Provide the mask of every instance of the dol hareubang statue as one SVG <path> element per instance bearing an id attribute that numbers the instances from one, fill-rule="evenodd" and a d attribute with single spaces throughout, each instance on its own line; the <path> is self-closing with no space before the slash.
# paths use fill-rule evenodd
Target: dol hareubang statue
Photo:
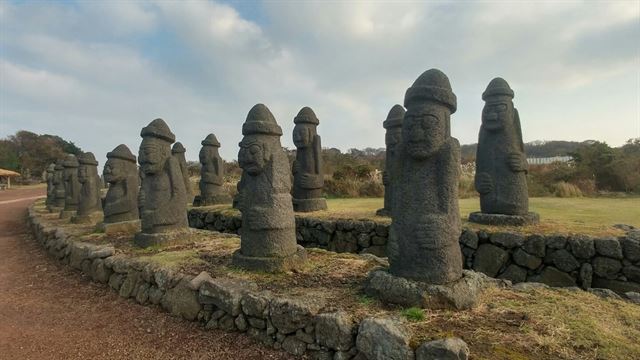
<path id="1" fill-rule="evenodd" d="M 385 163 L 385 169 L 383 173 L 383 184 L 385 188 L 384 199 L 384 207 L 375 213 L 380 216 L 391 216 L 391 207 L 395 185 L 398 177 L 398 165 L 399 161 L 398 156 L 398 147 L 402 138 L 402 124 L 405 113 L 405 109 L 400 105 L 394 105 L 388 114 L 387 119 L 383 122 L 383 126 L 386 130 L 385 139 L 386 150 Z"/>
<path id="2" fill-rule="evenodd" d="M 60 218 L 62 219 L 71 217 L 77 211 L 80 195 L 81 184 L 78 180 L 78 170 L 79 164 L 75 155 L 71 154 L 67 154 L 63 162 L 63 177 L 65 193 L 65 201 L 64 208 L 60 213 Z"/>
<path id="3" fill-rule="evenodd" d="M 51 210 L 55 200 L 55 187 L 54 182 L 55 164 L 51 162 L 46 169 L 46 179 L 47 183 L 46 198 L 45 204 L 47 209 Z"/>
<path id="4" fill-rule="evenodd" d="M 139 182 L 139 176 L 136 164 L 136 158 L 125 144 L 120 144 L 113 150 L 107 154 L 107 161 L 105 164 L 103 172 L 105 180 L 109 185 L 104 204 L 104 221 L 103 226 L 105 233 L 126 232 L 135 232 L 140 230 L 140 224 L 138 206 Z"/>
<path id="5" fill-rule="evenodd" d="M 296 244 L 295 222 L 292 204 L 289 162 L 280 142 L 282 131 L 269 109 L 264 104 L 257 104 L 249 112 L 242 129 L 243 138 L 239 145 L 240 149 L 238 156 L 239 165 L 243 170 L 241 207 L 242 217 L 241 248 L 233 254 L 233 264 L 246 269 L 273 272 L 286 270 L 299 266 L 306 258 L 305 250 Z"/>
<path id="6" fill-rule="evenodd" d="M 75 223 L 86 223 L 94 221 L 101 215 L 102 208 L 101 199 L 101 180 L 98 174 L 97 167 L 98 164 L 92 152 L 80 154 L 78 158 L 79 163 L 78 174 L 78 180 L 81 184 L 81 189 L 78 207 L 76 215 L 71 218 L 71 221 Z"/>
<path id="7" fill-rule="evenodd" d="M 322 196 L 324 181 L 322 166 L 322 155 L 321 140 L 319 135 L 317 135 L 317 127 L 319 121 L 312 109 L 308 107 L 302 108 L 294 119 L 295 126 L 293 132 L 293 141 L 297 149 L 296 156 L 292 168 L 294 178 L 293 189 L 293 203 L 294 211 L 299 212 L 309 212 L 327 209 L 326 201 Z"/>
<path id="8" fill-rule="evenodd" d="M 482 96 L 485 103 L 482 115 L 482 124 L 480 130 L 476 158 L 476 165 L 475 186 L 480 195 L 481 212 L 470 213 L 470 221 L 489 224 L 520 225 L 538 222 L 539 218 L 537 214 L 528 212 L 528 195 L 526 175 L 528 168 L 522 137 L 519 115 L 513 103 L 514 92 L 503 78 L 495 78 L 490 82 Z"/>
<path id="9" fill-rule="evenodd" d="M 57 160 L 55 164 L 54 172 L 53 177 L 54 195 L 54 199 L 51 207 L 49 212 L 54 212 L 62 210 L 64 208 L 66 195 L 65 194 L 64 168 L 63 164 L 63 160 Z"/>
<path id="10" fill-rule="evenodd" d="M 204 206 L 231 202 L 231 198 L 227 193 L 223 186 L 224 182 L 224 163 L 218 152 L 220 144 L 214 134 L 210 134 L 201 142 L 202 146 L 199 154 L 199 158 L 201 165 L 201 177 L 199 185 L 200 191 L 200 195 L 196 196 L 193 201 L 193 206 Z"/>
<path id="11" fill-rule="evenodd" d="M 184 179 L 178 160 L 171 154 L 171 144 L 175 141 L 175 137 L 163 119 L 155 119 L 141 131 L 142 142 L 140 146 L 138 161 L 144 175 L 139 196 L 140 215 L 142 231 L 135 236 L 136 245 L 144 247 L 152 245 L 159 245 L 166 244 L 175 239 L 178 231 L 187 229 L 186 194 Z"/>
<path id="12" fill-rule="evenodd" d="M 171 150 L 172 155 L 177 159 L 179 164 L 185 186 L 186 195 L 187 199 L 191 199 L 191 188 L 190 179 L 189 175 L 188 168 L 185 156 L 186 149 L 184 147 L 181 142 L 176 142 L 173 146 Z"/>

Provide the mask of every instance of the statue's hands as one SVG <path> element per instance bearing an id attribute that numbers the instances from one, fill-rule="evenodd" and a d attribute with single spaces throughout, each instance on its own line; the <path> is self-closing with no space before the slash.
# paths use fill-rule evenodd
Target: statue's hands
<path id="1" fill-rule="evenodd" d="M 477 175 L 476 173 L 475 186 L 477 191 L 481 194 L 486 194 L 492 192 L 494 187 L 493 182 L 493 181 L 490 175 L 486 173 L 478 173 Z"/>
<path id="2" fill-rule="evenodd" d="M 507 159 L 509 168 L 513 171 L 516 172 L 522 172 L 527 170 L 526 161 L 526 157 L 525 159 L 524 154 L 518 152 L 516 153 L 511 153 L 509 154 Z"/>
<path id="3" fill-rule="evenodd" d="M 314 174 L 304 173 L 300 175 L 299 174 L 300 182 L 300 186 L 305 189 L 316 189 L 322 187 L 321 182 L 322 182 L 322 178 L 318 175 Z"/>
<path id="4" fill-rule="evenodd" d="M 383 185 L 388 185 L 389 183 L 389 176 L 387 172 L 385 171 L 383 171 L 382 175 L 382 179 Z"/>

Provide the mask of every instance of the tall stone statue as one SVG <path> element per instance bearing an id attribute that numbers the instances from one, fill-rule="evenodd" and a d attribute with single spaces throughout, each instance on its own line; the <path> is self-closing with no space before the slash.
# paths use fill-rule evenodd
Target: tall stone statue
<path id="1" fill-rule="evenodd" d="M 294 178 L 293 189 L 293 207 L 295 212 L 309 212 L 327 209 L 326 200 L 322 197 L 322 193 L 324 184 L 324 177 L 322 167 L 322 156 L 321 139 L 317 132 L 317 128 L 319 121 L 312 109 L 308 107 L 302 108 L 294 119 L 295 126 L 293 132 L 293 141 L 297 149 L 296 158 L 293 163 L 292 170 Z"/>
<path id="2" fill-rule="evenodd" d="M 55 171 L 55 164 L 51 162 L 46 169 L 46 175 L 47 187 L 45 204 L 47 209 L 50 210 L 54 203 L 55 199 L 54 175 Z"/>
<path id="3" fill-rule="evenodd" d="M 396 104 L 390 110 L 386 119 L 383 123 L 383 127 L 386 129 L 385 140 L 386 149 L 385 168 L 383 175 L 383 184 L 385 188 L 384 199 L 384 207 L 375 213 L 380 216 L 391 216 L 391 207 L 394 190 L 394 184 L 397 182 L 398 174 L 399 155 L 398 148 L 402 138 L 402 124 L 405 113 L 405 109 L 400 105 Z"/>
<path id="4" fill-rule="evenodd" d="M 77 212 L 70 220 L 75 223 L 88 223 L 96 221 L 102 215 L 101 188 L 101 180 L 98 174 L 97 166 L 98 164 L 93 153 L 88 152 L 81 154 L 78 158 L 79 163 L 78 174 L 78 180 L 81 184 L 80 195 Z"/>
<path id="5" fill-rule="evenodd" d="M 191 199 L 192 194 L 189 174 L 186 160 L 185 155 L 186 150 L 181 142 L 176 142 L 173 146 L 171 151 L 173 156 L 177 159 L 179 164 L 185 186 L 185 188 L 187 199 Z"/>
<path id="6" fill-rule="evenodd" d="M 233 202 L 232 204 L 233 208 L 237 209 L 241 211 L 242 195 L 242 189 L 243 187 L 242 176 L 241 179 L 237 182 L 236 187 L 237 192 L 235 196 L 233 198 Z"/>
<path id="7" fill-rule="evenodd" d="M 63 162 L 64 169 L 63 174 L 65 193 L 65 204 L 63 209 L 60 214 L 60 219 L 69 218 L 74 215 L 77 210 L 80 194 L 81 185 L 78 179 L 78 170 L 79 164 L 75 155 L 71 154 L 67 154 Z"/>
<path id="8" fill-rule="evenodd" d="M 392 209 L 392 222 L 388 247 L 391 274 L 401 277 L 433 284 L 446 284 L 460 279 L 462 275 L 462 258 L 458 240 L 461 233 L 461 227 L 458 203 L 458 183 L 460 168 L 460 149 L 458 141 L 450 135 L 450 115 L 456 111 L 456 95 L 452 92 L 449 80 L 445 74 L 435 68 L 423 73 L 406 92 L 404 104 L 407 110 L 403 121 L 401 146 L 399 157 L 399 177 L 394 191 Z"/>
<path id="9" fill-rule="evenodd" d="M 186 194 L 184 178 L 178 160 L 171 154 L 171 144 L 175 141 L 175 137 L 163 119 L 155 119 L 141 131 L 142 142 L 140 146 L 138 161 L 144 174 L 139 197 L 140 214 L 142 231 L 135 236 L 135 244 L 142 247 L 167 244 L 176 239 L 176 234 L 187 228 Z"/>
<path id="10" fill-rule="evenodd" d="M 200 195 L 196 196 L 193 201 L 193 206 L 204 206 L 231 202 L 231 197 L 227 193 L 223 186 L 224 182 L 224 163 L 218 152 L 220 144 L 214 134 L 210 134 L 201 142 L 202 146 L 199 155 L 199 160 L 201 164 L 201 179 L 199 185 L 200 191 Z"/>
<path id="11" fill-rule="evenodd" d="M 492 224 L 519 225 L 537 222 L 539 218 L 537 214 L 528 212 L 528 194 L 526 176 L 528 168 L 522 137 L 519 115 L 513 103 L 514 92 L 503 78 L 495 78 L 490 82 L 482 96 L 485 103 L 482 115 L 482 124 L 480 130 L 476 158 L 476 165 L 475 186 L 480 195 L 481 212 L 471 213 L 470 221 Z"/>
<path id="12" fill-rule="evenodd" d="M 295 222 L 291 196 L 291 176 L 288 159 L 280 143 L 281 129 L 269 109 L 264 104 L 257 104 L 249 112 L 242 129 L 243 136 L 238 156 L 239 165 L 243 169 L 242 180 L 243 184 L 241 205 L 242 217 L 241 248 L 234 253 L 233 264 L 246 269 L 274 272 L 295 268 L 304 262 L 306 255 L 305 250 L 296 244 Z"/>
<path id="13" fill-rule="evenodd" d="M 65 190 L 64 171 L 63 160 L 58 159 L 55 164 L 53 180 L 54 190 L 54 200 L 52 205 L 49 210 L 51 212 L 61 211 L 65 205 L 65 201 L 66 197 Z"/>
<path id="14" fill-rule="evenodd" d="M 104 178 L 109 185 L 104 204 L 104 221 L 102 227 L 106 233 L 127 232 L 135 232 L 140 230 L 140 224 L 138 206 L 139 182 L 139 176 L 136 164 L 136 158 L 125 144 L 120 144 L 113 150 L 107 154 L 107 161 L 105 164 L 103 172 Z"/>

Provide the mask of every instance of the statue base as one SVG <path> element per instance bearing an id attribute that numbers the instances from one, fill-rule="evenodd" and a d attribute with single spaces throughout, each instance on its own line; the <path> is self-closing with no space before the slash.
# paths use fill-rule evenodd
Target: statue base
<path id="1" fill-rule="evenodd" d="M 293 198 L 293 208 L 295 212 L 312 212 L 316 211 L 327 210 L 326 198 L 302 199 L 297 199 Z"/>
<path id="2" fill-rule="evenodd" d="M 47 206 L 46 208 L 49 212 L 50 213 L 58 213 L 63 210 L 63 207 Z"/>
<path id="3" fill-rule="evenodd" d="M 188 228 L 182 228 L 163 233 L 149 233 L 139 232 L 134 235 L 134 245 L 138 247 L 145 248 L 151 246 L 166 246 L 187 243 L 195 232 L 195 230 Z"/>
<path id="4" fill-rule="evenodd" d="M 385 208 L 381 208 L 376 211 L 376 215 L 378 216 L 389 217 L 391 216 L 390 210 Z"/>
<path id="5" fill-rule="evenodd" d="M 224 194 L 222 195 L 217 195 L 204 198 L 200 195 L 195 196 L 192 204 L 194 207 L 203 206 L 207 206 L 223 204 L 228 204 L 232 202 L 231 196 Z"/>
<path id="6" fill-rule="evenodd" d="M 532 212 L 530 212 L 525 215 L 516 215 L 494 214 L 490 214 L 479 212 L 474 212 L 469 215 L 469 221 L 471 222 L 488 225 L 522 226 L 527 225 L 538 224 L 540 220 L 539 214 Z"/>
<path id="7" fill-rule="evenodd" d="M 59 219 L 69 219 L 75 215 L 76 214 L 76 210 L 61 210 L 59 215 Z"/>
<path id="8" fill-rule="evenodd" d="M 95 223 L 99 221 L 102 216 L 102 212 L 94 212 L 87 215 L 79 215 L 77 214 L 71 217 L 71 223 L 78 224 L 84 224 Z"/>
<path id="9" fill-rule="evenodd" d="M 103 232 L 108 235 L 110 234 L 123 233 L 129 233 L 127 234 L 137 233 L 141 231 L 141 224 L 140 220 L 134 220 L 130 221 L 126 221 L 111 223 L 99 223 L 96 227 L 97 231 Z"/>
<path id="10" fill-rule="evenodd" d="M 473 308 L 477 305 L 483 290 L 489 286 L 506 283 L 501 280 L 492 279 L 481 273 L 467 270 L 463 270 L 463 276 L 459 280 L 443 285 L 435 285 L 395 276 L 389 273 L 384 268 L 371 271 L 365 281 L 364 290 L 366 294 L 377 298 L 385 303 L 396 304 L 408 307 L 419 307 L 429 309 L 443 309 L 464 310 Z"/>
<path id="11" fill-rule="evenodd" d="M 304 264 L 307 258 L 305 249 L 301 246 L 297 244 L 297 250 L 295 254 L 285 257 L 253 257 L 242 255 L 240 248 L 234 252 L 232 262 L 233 265 L 251 271 L 262 271 L 271 273 L 282 272 L 299 268 Z"/>

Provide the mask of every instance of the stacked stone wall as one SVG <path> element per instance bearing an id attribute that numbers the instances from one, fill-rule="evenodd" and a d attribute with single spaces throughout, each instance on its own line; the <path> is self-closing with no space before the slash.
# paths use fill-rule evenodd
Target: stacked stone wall
<path id="1" fill-rule="evenodd" d="M 607 288 L 619 293 L 640 292 L 640 230 L 629 228 L 625 237 L 594 237 L 582 235 L 548 235 L 477 231 L 463 229 L 460 239 L 465 268 L 482 272 L 489 276 L 518 282 L 541 282 L 551 286 L 567 287 L 576 285 L 585 288 Z M 296 231 L 298 243 L 306 247 L 315 247 L 337 252 L 366 253 L 384 257 L 390 225 L 369 220 L 327 220 L 308 217 L 296 216 Z M 219 211 L 203 209 L 189 209 L 189 225 L 195 228 L 237 234 L 241 232 L 242 222 L 239 216 L 231 216 Z"/>

